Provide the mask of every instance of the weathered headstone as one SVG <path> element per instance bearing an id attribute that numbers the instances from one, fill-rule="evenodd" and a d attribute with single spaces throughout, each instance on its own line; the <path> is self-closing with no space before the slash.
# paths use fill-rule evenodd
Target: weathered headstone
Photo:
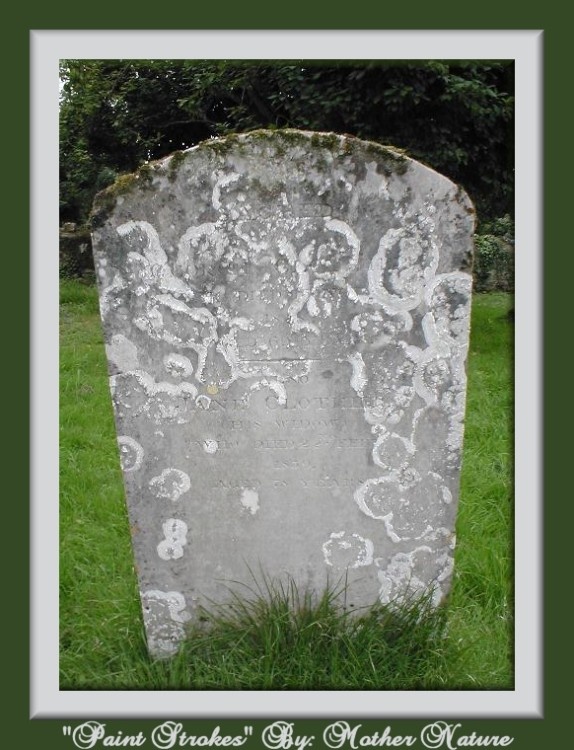
<path id="1" fill-rule="evenodd" d="M 357 610 L 379 600 L 386 603 L 428 590 L 437 604 L 447 591 L 451 574 L 465 403 L 465 366 L 469 329 L 473 211 L 465 192 L 439 174 L 391 149 L 348 137 L 292 131 L 258 131 L 207 142 L 148 166 L 99 195 L 95 205 L 93 239 L 120 452 L 149 648 L 154 657 L 172 655 L 202 606 L 225 601 L 234 581 L 252 582 L 259 572 L 271 581 L 288 573 L 301 589 L 322 592 L 326 586 L 347 580 L 346 607 Z"/>

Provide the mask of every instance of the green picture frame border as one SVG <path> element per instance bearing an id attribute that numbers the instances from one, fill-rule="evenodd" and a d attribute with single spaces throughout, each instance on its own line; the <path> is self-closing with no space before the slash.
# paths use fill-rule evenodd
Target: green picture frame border
<path id="1" fill-rule="evenodd" d="M 289 28 L 312 29 L 409 29 L 415 17 L 418 29 L 541 29 L 544 33 L 544 145 L 544 194 L 543 318 L 544 426 L 543 447 L 544 477 L 544 644 L 543 719 L 459 719 L 466 733 L 511 735 L 514 747 L 540 748 L 559 736 L 567 737 L 566 692 L 561 690 L 561 668 L 567 654 L 565 634 L 566 620 L 561 615 L 559 595 L 568 591 L 565 576 L 569 558 L 559 554 L 569 521 L 568 490 L 563 471 L 566 442 L 559 441 L 558 409 L 563 414 L 566 369 L 556 358 L 564 311 L 559 311 L 559 301 L 564 300 L 570 260 L 566 249 L 559 265 L 555 258 L 559 231 L 563 246 L 569 241 L 566 229 L 568 187 L 560 184 L 567 178 L 568 150 L 564 148 L 564 130 L 570 124 L 561 107 L 562 97 L 568 97 L 566 36 L 569 30 L 565 18 L 550 8 L 535 13 L 483 3 L 480 9 L 462 9 L 452 2 L 436 7 L 414 3 L 406 9 L 354 8 L 345 14 L 297 2 L 290 3 L 288 15 L 276 9 L 232 6 L 215 15 L 209 7 L 177 10 L 178 28 L 213 28 L 213 16 L 226 19 L 224 29 Z M 30 255 L 24 249 L 31 239 L 27 221 L 15 220 L 29 203 L 29 171 L 32 157 L 26 126 L 30 120 L 29 85 L 29 40 L 32 29 L 135 29 L 134 9 L 105 3 L 81 10 L 66 3 L 41 10 L 15 9 L 4 49 L 7 95 L 13 115 L 3 125 L 13 145 L 5 152 L 5 171 L 10 178 L 7 248 L 14 248 L 8 259 L 8 279 L 3 302 L 11 324 L 9 334 L 10 360 L 24 364 L 24 372 L 40 365 L 29 356 L 30 330 Z M 11 685 L 4 730 L 27 746 L 72 747 L 62 727 L 79 724 L 81 719 L 30 719 L 30 670 L 32 655 L 23 629 L 29 609 L 29 561 L 26 542 L 30 516 L 26 500 L 29 495 L 29 419 L 34 406 L 29 397 L 29 379 L 22 373 L 10 383 L 11 397 L 6 404 L 6 425 L 10 425 L 8 490 L 5 497 L 16 506 L 16 523 L 7 529 L 7 554 L 18 564 L 10 566 L 10 590 L 14 589 L 13 606 L 7 608 L 8 643 L 18 645 L 7 649 L 6 679 Z M 192 720 L 193 733 L 209 733 L 218 724 L 226 734 L 241 733 L 246 722 L 254 727 L 254 739 L 245 746 L 258 747 L 255 738 L 271 720 L 212 720 Z M 394 734 L 417 734 L 430 721 L 404 719 L 350 720 L 350 724 L 362 724 L 361 733 L 372 734 L 390 724 Z M 161 723 L 155 720 L 102 720 L 113 732 L 136 733 Z M 317 736 L 315 747 L 320 747 L 320 733 L 332 719 L 294 719 L 298 733 Z M 288 699 L 285 714 L 276 718 L 289 721 Z M 160 30 L 162 20 L 154 19 L 154 30 Z M 439 720 L 448 720 L 448 705 Z M 164 29 L 176 28 L 170 22 Z"/>

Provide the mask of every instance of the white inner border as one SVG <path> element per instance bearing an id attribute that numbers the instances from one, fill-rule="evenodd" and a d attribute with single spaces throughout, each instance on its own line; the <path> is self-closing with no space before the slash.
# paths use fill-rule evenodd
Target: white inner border
<path id="1" fill-rule="evenodd" d="M 104 31 L 72 31 L 31 31 L 31 174 L 32 458 L 31 599 L 32 610 L 30 715 L 34 718 L 76 717 L 81 718 L 210 718 L 307 717 L 311 718 L 542 717 L 542 594 L 541 429 L 542 233 L 541 200 L 542 31 Z M 398 692 L 318 691 L 262 692 L 160 691 L 59 691 L 58 665 L 58 256 L 58 63 L 60 58 L 140 58 L 171 59 L 192 57 L 200 59 L 514 59 L 516 64 L 516 194 L 517 201 L 516 322 L 515 493 L 516 497 L 515 592 L 516 604 L 515 691 L 427 691 Z"/>

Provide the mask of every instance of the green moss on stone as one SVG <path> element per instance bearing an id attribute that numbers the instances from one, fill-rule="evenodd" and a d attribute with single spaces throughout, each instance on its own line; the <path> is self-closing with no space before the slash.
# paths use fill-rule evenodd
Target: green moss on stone
<path id="1" fill-rule="evenodd" d="M 185 160 L 185 152 L 181 150 L 174 152 L 171 156 L 168 167 L 168 179 L 172 182 L 176 179 L 179 169 L 182 164 Z"/>
<path id="2" fill-rule="evenodd" d="M 199 150 L 204 150 L 209 151 L 218 156 L 224 156 L 240 144 L 239 137 L 235 134 L 231 134 L 229 135 L 200 142 L 196 148 Z"/>
<path id="3" fill-rule="evenodd" d="M 353 136 L 345 136 L 345 142 L 343 148 L 343 153 L 348 156 L 354 156 L 358 157 L 366 155 L 371 157 L 382 165 L 384 171 L 388 172 L 392 171 L 400 175 L 404 174 L 408 170 L 409 160 L 404 151 L 394 146 L 380 144 L 373 141 L 367 141 L 359 139 Z"/>
<path id="4" fill-rule="evenodd" d="M 137 173 L 133 173 L 129 174 L 124 174 L 119 176 L 113 184 L 104 191 L 113 197 L 128 193 L 137 184 L 138 178 Z"/>
<path id="5" fill-rule="evenodd" d="M 332 151 L 340 149 L 341 145 L 341 141 L 340 137 L 332 133 L 314 133 L 310 139 L 311 147 L 317 149 L 326 149 Z"/>
<path id="6" fill-rule="evenodd" d="M 324 154 L 319 157 L 319 151 L 327 151 L 340 156 L 359 157 L 366 154 L 371 156 L 389 170 L 403 175 L 408 169 L 408 159 L 402 150 L 395 147 L 362 140 L 353 136 L 319 132 L 303 131 L 289 128 L 279 129 L 258 129 L 240 134 L 230 134 L 222 137 L 201 142 L 196 148 L 209 150 L 222 157 L 234 150 L 240 154 L 254 144 L 272 145 L 278 157 L 284 157 L 289 147 L 310 147 L 317 152 L 317 168 L 326 169 L 331 165 Z"/>
<path id="7" fill-rule="evenodd" d="M 92 212 L 89 221 L 90 226 L 93 228 L 100 226 L 105 222 L 116 206 L 117 198 L 130 192 L 137 186 L 147 188 L 151 188 L 153 177 L 153 168 L 149 165 L 143 165 L 137 172 L 119 175 L 113 184 L 109 186 L 95 196 Z"/>
<path id="8" fill-rule="evenodd" d="M 142 186 L 151 187 L 153 179 L 154 166 L 153 168 L 151 164 L 143 164 L 138 170 L 136 176 Z"/>
<path id="9" fill-rule="evenodd" d="M 284 129 L 258 129 L 239 134 L 235 133 L 200 142 L 194 150 L 210 152 L 220 157 L 224 157 L 231 152 L 244 153 L 254 144 L 259 143 L 273 146 L 277 157 L 281 158 L 285 156 L 289 147 L 310 147 L 316 151 L 313 166 L 320 170 L 327 170 L 332 164 L 327 158 L 325 152 L 341 157 L 361 158 L 366 154 L 372 157 L 388 175 L 392 172 L 402 175 L 408 170 L 409 160 L 403 151 L 394 147 L 360 139 L 353 136 L 332 133 L 312 132 L 286 128 Z M 146 164 L 133 174 L 120 175 L 114 183 L 96 196 L 90 223 L 92 227 L 101 225 L 113 210 L 118 196 L 128 193 L 136 186 L 151 187 L 153 180 L 153 173 L 160 167 Z M 176 151 L 171 156 L 168 166 L 168 179 L 173 182 L 176 178 L 179 169 L 186 157 L 187 151 Z"/>

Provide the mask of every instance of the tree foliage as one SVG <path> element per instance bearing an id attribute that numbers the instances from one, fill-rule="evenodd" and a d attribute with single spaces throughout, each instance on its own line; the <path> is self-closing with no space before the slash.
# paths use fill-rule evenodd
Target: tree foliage
<path id="1" fill-rule="evenodd" d="M 263 127 L 279 128 L 286 127 L 344 133 L 396 146 L 466 187 L 482 215 L 491 218 L 513 212 L 513 66 L 495 61 L 450 62 L 440 61 L 410 61 L 398 63 L 362 62 L 177 60 L 68 60 L 61 63 L 60 143 L 61 221 L 86 221 L 95 192 L 113 181 L 117 174 L 135 170 L 139 165 L 211 137 Z"/>

